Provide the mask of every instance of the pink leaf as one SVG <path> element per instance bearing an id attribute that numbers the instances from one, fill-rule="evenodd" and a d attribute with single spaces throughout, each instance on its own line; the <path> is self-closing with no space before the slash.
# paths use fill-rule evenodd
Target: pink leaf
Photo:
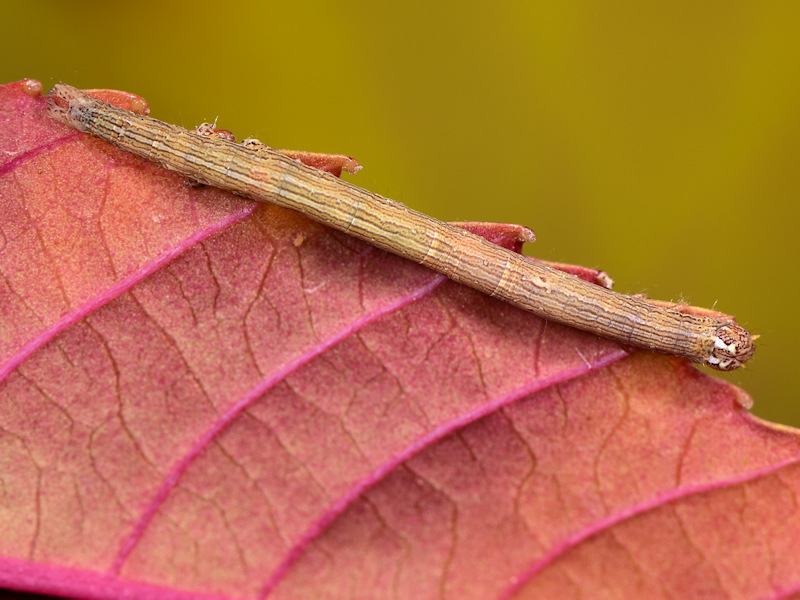
<path id="1" fill-rule="evenodd" d="M 182 179 L 48 119 L 43 102 L 16 83 L 0 88 L 2 112 L 0 190 L 0 586 L 81 598 L 189 598 L 201 594 L 230 598 L 357 598 L 784 597 L 800 588 L 800 472 L 798 432 L 759 422 L 741 407 L 751 402 L 744 393 L 679 360 L 638 352 L 536 318 L 285 210 L 186 185 Z M 481 225 L 484 236 L 511 247 L 518 245 L 521 228 Z M 108 91 L 104 99 L 142 106 L 136 97 Z"/>

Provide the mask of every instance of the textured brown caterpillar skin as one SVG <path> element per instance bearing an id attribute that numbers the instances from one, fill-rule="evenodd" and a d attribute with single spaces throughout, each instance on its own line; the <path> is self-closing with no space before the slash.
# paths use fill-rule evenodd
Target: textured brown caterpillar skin
<path id="1" fill-rule="evenodd" d="M 400 203 L 368 191 L 301 163 L 267 147 L 250 148 L 219 136 L 205 136 L 109 105 L 69 85 L 56 85 L 48 100 L 53 118 L 199 182 L 301 212 L 312 219 L 438 271 L 449 278 L 541 316 L 625 344 L 685 358 L 725 372 L 743 366 L 754 354 L 753 337 L 730 317 L 701 309 L 682 309 L 623 295 L 524 257 L 473 234 L 413 210 Z"/>

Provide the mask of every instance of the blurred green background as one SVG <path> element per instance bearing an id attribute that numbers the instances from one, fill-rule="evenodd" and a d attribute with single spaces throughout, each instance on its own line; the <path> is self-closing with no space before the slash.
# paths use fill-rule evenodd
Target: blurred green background
<path id="1" fill-rule="evenodd" d="M 149 100 L 154 117 L 188 127 L 213 119 L 242 138 L 253 134 L 273 146 L 353 154 L 366 168 L 351 181 L 442 219 L 514 222 L 532 226 L 540 239 L 525 252 L 544 258 L 599 267 L 613 275 L 618 292 L 645 292 L 658 299 L 681 300 L 735 314 L 743 325 L 763 336 L 751 368 L 726 376 L 754 396 L 756 415 L 800 427 L 795 343 L 800 337 L 797 313 L 798 202 L 800 187 L 800 2 L 704 1 L 643 2 L 639 0 L 523 2 L 372 2 L 356 0 L 348 2 L 4 2 L 0 42 L 2 83 L 28 77 L 40 79 L 47 89 L 59 81 L 82 87 L 108 87 L 137 93 Z"/>

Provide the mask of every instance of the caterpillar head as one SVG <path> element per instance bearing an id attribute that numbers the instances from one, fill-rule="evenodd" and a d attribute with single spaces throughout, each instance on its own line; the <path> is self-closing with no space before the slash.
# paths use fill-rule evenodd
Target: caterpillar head
<path id="1" fill-rule="evenodd" d="M 723 371 L 731 371 L 744 365 L 754 354 L 754 337 L 741 327 L 734 324 L 725 324 L 717 327 L 711 352 L 706 363 L 712 368 Z"/>

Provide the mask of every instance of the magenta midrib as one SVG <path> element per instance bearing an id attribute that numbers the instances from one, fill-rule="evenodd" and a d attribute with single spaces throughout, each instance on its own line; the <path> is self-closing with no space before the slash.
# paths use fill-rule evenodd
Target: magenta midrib
<path id="1" fill-rule="evenodd" d="M 171 491 L 198 455 L 209 446 L 212 441 L 245 410 L 269 390 L 315 358 L 373 322 L 400 309 L 430 293 L 448 279 L 444 276 L 437 275 L 411 292 L 351 321 L 347 326 L 314 345 L 271 373 L 238 400 L 205 431 L 165 477 L 164 481 L 144 511 L 128 537 L 122 544 L 120 551 L 109 572 L 117 575 L 128 557 L 135 547 L 152 519 Z"/>
<path id="2" fill-rule="evenodd" d="M 171 469 L 121 546 L 118 554 L 109 570 L 110 574 L 118 575 L 156 514 L 178 482 L 200 454 L 244 411 L 271 389 L 322 354 L 370 324 L 430 294 L 448 279 L 442 275 L 435 275 L 431 280 L 406 294 L 354 319 L 340 330 L 328 336 L 271 373 L 227 409 L 196 441 Z M 582 358 L 580 366 L 562 371 L 553 376 L 535 380 L 439 426 L 419 438 L 359 480 L 324 513 L 298 540 L 268 579 L 262 593 L 266 593 L 277 584 L 291 565 L 302 553 L 303 549 L 358 497 L 400 464 L 438 440 L 520 398 L 551 385 L 573 379 L 590 371 L 610 364 L 628 355 L 627 351 L 618 349 L 589 364 Z"/>
<path id="3" fill-rule="evenodd" d="M 428 283 L 404 296 L 352 321 L 348 326 L 317 344 L 272 373 L 228 409 L 196 442 L 166 477 L 121 548 L 109 572 L 117 575 L 157 512 L 182 476 L 197 457 L 232 422 L 266 392 L 323 353 L 366 326 L 426 296 L 447 280 L 444 276 L 438 275 Z M 445 423 L 418 439 L 361 479 L 341 497 L 302 535 L 267 581 L 261 596 L 273 589 L 291 565 L 302 553 L 303 549 L 358 497 L 396 467 L 436 441 L 516 400 L 546 387 L 572 379 L 594 369 L 601 368 L 628 355 L 627 351 L 620 349 L 600 359 L 591 365 L 582 363 L 579 367 L 561 372 L 556 376 L 536 380 Z"/>
<path id="4" fill-rule="evenodd" d="M 167 250 L 126 277 L 91 298 L 76 308 L 63 314 L 59 319 L 42 330 L 34 337 L 9 356 L 5 362 L 0 365 L 0 384 L 29 357 L 68 328 L 118 297 L 189 249 L 211 236 L 244 219 L 254 212 L 258 204 L 254 202 L 249 205 L 208 226 L 204 227 Z M 25 163 L 55 148 L 85 136 L 85 134 L 73 132 L 20 154 L 0 167 L 0 177 Z"/>
<path id="5" fill-rule="evenodd" d="M 30 150 L 23 152 L 0 166 L 0 177 L 12 171 L 22 164 L 54 148 L 71 141 L 84 135 L 78 132 L 73 132 L 69 135 L 58 138 Z"/>
<path id="6" fill-rule="evenodd" d="M 112 285 L 71 311 L 66 313 L 21 347 L 0 366 L 0 384 L 30 356 L 67 329 L 134 287 L 149 276 L 185 252 L 209 237 L 243 220 L 253 213 L 258 205 L 255 202 L 218 221 L 197 231 L 144 265 L 123 279 Z"/>
<path id="7" fill-rule="evenodd" d="M 316 357 L 367 325 L 427 295 L 447 279 L 442 276 L 437 276 L 426 285 L 355 320 L 347 326 L 274 372 L 235 404 L 199 438 L 197 442 L 175 467 L 168 476 L 122 547 L 110 571 L 117 574 L 161 505 L 196 457 L 243 411 L 267 391 Z M 395 468 L 428 446 L 452 432 L 473 422 L 520 398 L 551 385 L 579 376 L 590 370 L 607 365 L 627 355 L 626 351 L 620 350 L 601 359 L 594 365 L 584 365 L 549 378 L 534 381 L 436 428 L 418 439 L 361 479 L 341 497 L 302 535 L 267 581 L 261 596 L 269 593 L 312 541 L 357 498 Z M 0 384 L 30 356 L 69 327 L 118 297 L 189 249 L 211 236 L 248 217 L 258 205 L 254 203 L 194 233 L 126 277 L 63 316 L 18 350 L 0 368 Z M 60 138 L 18 156 L 0 167 L 0 176 L 55 147 L 83 135 L 77 133 L 64 138 Z"/>
<path id="8" fill-rule="evenodd" d="M 134 598 L 138 600 L 238 600 L 234 595 L 209 594 L 180 590 L 159 585 L 109 577 L 96 571 L 55 565 L 5 557 L 0 556 L 0 588 L 4 591 L 8 589 L 67 598 L 82 598 L 86 600 L 103 600 L 123 598 Z"/>
<path id="9" fill-rule="evenodd" d="M 656 496 L 638 504 L 624 509 L 606 518 L 599 520 L 584 528 L 579 532 L 554 545 L 550 550 L 532 564 L 499 598 L 504 600 L 513 597 L 531 579 L 573 548 L 593 537 L 601 534 L 619 524 L 687 498 L 742 484 L 772 475 L 780 470 L 800 465 L 800 456 L 795 456 L 779 462 L 738 476 L 725 478 L 708 483 L 678 488 Z"/>
<path id="10" fill-rule="evenodd" d="M 287 551 L 286 557 L 271 574 L 259 595 L 259 599 L 263 599 L 272 592 L 292 566 L 301 556 L 306 547 L 316 538 L 340 515 L 367 490 L 378 483 L 393 470 L 420 452 L 448 435 L 473 423 L 516 401 L 554 385 L 567 382 L 595 370 L 603 368 L 629 355 L 629 351 L 619 348 L 589 363 L 583 360 L 575 367 L 559 371 L 554 375 L 532 380 L 512 390 L 436 427 L 407 446 L 358 481 L 306 530 L 294 546 Z"/>
<path id="11" fill-rule="evenodd" d="M 157 586 L 149 584 L 112 578 L 94 571 L 49 565 L 0 556 L 0 583 L 4 588 L 77 597 L 79 595 L 94 598 L 118 597 L 126 593 L 149 600 L 202 598 L 209 600 L 231 600 L 231 595 L 208 595 Z M 665 494 L 659 497 L 660 502 L 647 501 L 607 519 L 599 521 L 579 534 L 572 536 L 538 560 L 519 579 L 516 584 L 506 590 L 499 598 L 509 599 L 528 581 L 549 564 L 582 541 L 600 533 L 613 525 L 636 517 L 650 510 L 656 509 L 668 502 L 706 493 L 717 488 L 745 483 L 773 475 L 783 469 L 800 465 L 800 458 L 792 458 L 726 481 L 684 488 L 669 497 Z M 784 598 L 800 590 L 800 584 L 776 590 L 774 595 L 767 597 L 773 600 Z"/>

